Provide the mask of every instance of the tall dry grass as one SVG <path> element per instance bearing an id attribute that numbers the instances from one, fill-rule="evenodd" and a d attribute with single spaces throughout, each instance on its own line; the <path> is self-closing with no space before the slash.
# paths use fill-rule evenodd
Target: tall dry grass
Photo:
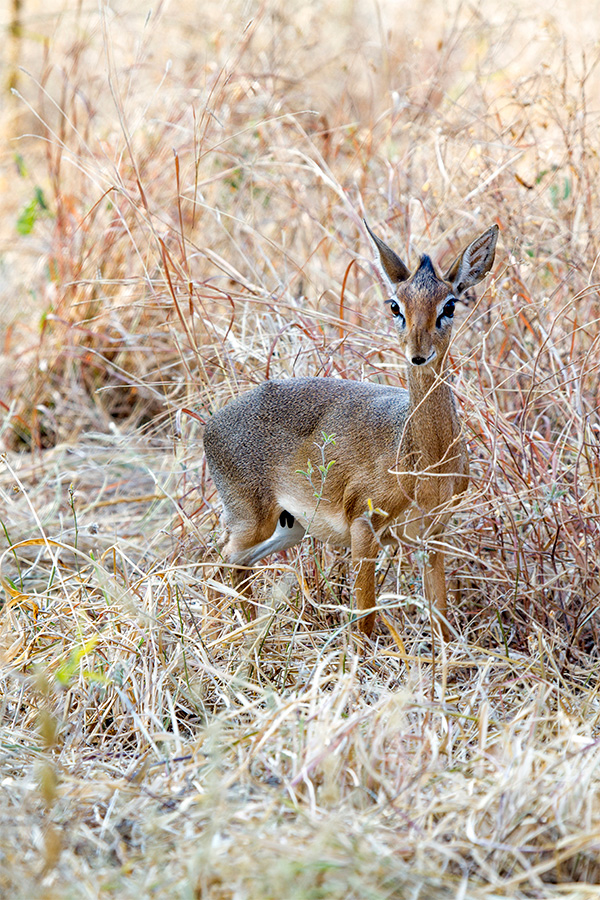
<path id="1" fill-rule="evenodd" d="M 411 4 L 360 9 L 330 0 L 327 4 L 224 4 L 47 9 L 25 4 L 15 106 L 3 108 L 20 135 L 3 148 L 5 196 L 0 404 L 5 451 L 0 472 L 2 610 L 0 893 L 13 897 L 158 896 L 211 898 L 586 897 L 596 896 L 599 870 L 598 637 L 598 180 L 597 55 L 593 9 Z M 257 618 L 247 622 L 218 566 L 216 498 L 201 457 L 202 420 L 231 397 L 268 377 L 315 374 L 398 383 L 405 377 L 361 221 L 363 215 L 406 259 L 426 250 L 443 266 L 472 234 L 497 221 L 502 237 L 494 273 L 476 302 L 459 312 L 451 363 L 472 457 L 473 483 L 449 530 L 452 643 L 433 655 L 415 559 L 409 554 L 380 560 L 380 622 L 375 640 L 358 651 L 351 640 L 352 582 L 347 559 L 312 543 L 268 562 L 254 583 Z M 573 26 L 586 13 L 583 38 Z"/>

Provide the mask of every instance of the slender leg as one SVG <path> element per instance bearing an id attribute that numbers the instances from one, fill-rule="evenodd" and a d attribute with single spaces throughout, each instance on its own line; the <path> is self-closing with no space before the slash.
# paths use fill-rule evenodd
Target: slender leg
<path id="1" fill-rule="evenodd" d="M 277 519 L 273 515 L 264 517 L 263 521 L 257 521 L 258 518 L 236 519 L 234 525 L 228 527 L 228 538 L 223 549 L 223 554 L 226 560 L 231 564 L 230 577 L 232 587 L 238 591 L 242 598 L 242 608 L 248 619 L 255 619 L 257 610 L 251 601 L 252 563 L 250 559 L 254 547 L 267 539 L 273 532 Z"/>
<path id="2" fill-rule="evenodd" d="M 242 609 L 247 619 L 252 620 L 256 618 L 256 609 L 254 603 L 251 602 L 252 590 L 251 592 L 252 578 L 252 572 L 248 567 L 240 568 L 242 567 L 232 566 L 230 575 L 231 586 L 236 590 L 242 599 L 241 604 Z"/>
<path id="3" fill-rule="evenodd" d="M 305 527 L 288 512 L 272 506 L 260 519 L 255 515 L 251 518 L 234 518 L 229 514 L 234 523 L 229 530 L 229 537 L 224 548 L 224 554 L 232 566 L 231 575 L 232 585 L 244 596 L 248 597 L 251 580 L 251 568 L 271 553 L 291 548 L 301 541 L 305 533 Z M 254 609 L 248 602 L 244 605 L 250 617 L 254 618 Z"/>
<path id="4" fill-rule="evenodd" d="M 430 550 L 423 574 L 424 586 L 424 593 L 432 614 L 432 627 L 436 629 L 443 639 L 448 640 L 452 637 L 446 623 L 447 599 L 444 566 L 444 553 L 440 550 Z M 435 614 L 439 612 L 439 617 Z"/>
<path id="5" fill-rule="evenodd" d="M 376 605 L 375 594 L 375 567 L 378 545 L 369 522 L 364 519 L 356 519 L 351 525 L 351 549 L 353 564 L 356 572 L 355 583 L 356 604 L 359 612 L 373 609 Z M 367 636 L 371 636 L 377 612 L 373 611 L 367 615 L 360 617 L 358 624 L 359 630 Z"/>

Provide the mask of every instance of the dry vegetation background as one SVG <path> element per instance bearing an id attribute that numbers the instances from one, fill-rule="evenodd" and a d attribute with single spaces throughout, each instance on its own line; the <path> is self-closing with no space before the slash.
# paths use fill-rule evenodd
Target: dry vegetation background
<path id="1" fill-rule="evenodd" d="M 591 897 L 600 891 L 599 496 L 599 19 L 594 2 L 456 4 L 445 0 L 281 2 L 61 3 L 24 0 L 21 29 L 11 29 L 8 3 L 3 13 L 0 263 L 0 433 L 0 570 L 5 598 L 0 620 L 0 896 L 13 898 L 146 897 L 276 900 L 298 898 Z M 381 560 L 381 616 L 375 639 L 359 653 L 350 640 L 352 593 L 348 559 L 309 543 L 263 569 L 253 589 L 259 616 L 248 624 L 217 566 L 217 504 L 202 458 L 202 420 L 232 396 L 268 377 L 319 374 L 399 383 L 403 370 L 361 216 L 407 259 L 425 250 L 445 264 L 469 238 L 497 221 L 501 234 L 494 272 L 474 305 L 459 310 L 451 366 L 472 454 L 473 484 L 450 529 L 451 622 L 458 638 L 434 658 L 414 559 L 408 554 Z"/>

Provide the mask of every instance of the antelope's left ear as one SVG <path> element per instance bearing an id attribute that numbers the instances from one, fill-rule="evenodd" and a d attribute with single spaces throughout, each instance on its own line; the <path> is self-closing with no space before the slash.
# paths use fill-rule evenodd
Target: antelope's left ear
<path id="1" fill-rule="evenodd" d="M 444 277 L 446 281 L 450 282 L 457 296 L 480 281 L 489 271 L 493 264 L 498 234 L 498 226 L 494 225 L 473 241 L 457 258 L 448 270 Z"/>

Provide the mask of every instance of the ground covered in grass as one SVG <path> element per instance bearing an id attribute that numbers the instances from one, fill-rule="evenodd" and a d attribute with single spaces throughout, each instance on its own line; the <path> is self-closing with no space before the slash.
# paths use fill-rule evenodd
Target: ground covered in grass
<path id="1" fill-rule="evenodd" d="M 0 895 L 13 898 L 164 897 L 218 900 L 592 897 L 600 890 L 600 630 L 599 203 L 598 17 L 593 3 L 507 4 L 291 2 L 84 6 L 29 0 L 6 8 L 0 239 L 0 575 L 4 597 L 0 620 Z M 493 273 L 469 305 L 457 309 L 450 368 L 470 450 L 473 481 L 448 530 L 451 643 L 434 645 L 421 593 L 418 554 L 381 555 L 378 619 L 373 642 L 353 637 L 350 559 L 308 540 L 258 571 L 252 591 L 257 617 L 248 621 L 218 561 L 218 502 L 201 454 L 203 421 L 231 397 L 266 378 L 321 374 L 399 384 L 405 375 L 362 217 L 411 264 L 425 251 L 442 267 L 474 236 L 496 222 L 501 234 Z"/>

